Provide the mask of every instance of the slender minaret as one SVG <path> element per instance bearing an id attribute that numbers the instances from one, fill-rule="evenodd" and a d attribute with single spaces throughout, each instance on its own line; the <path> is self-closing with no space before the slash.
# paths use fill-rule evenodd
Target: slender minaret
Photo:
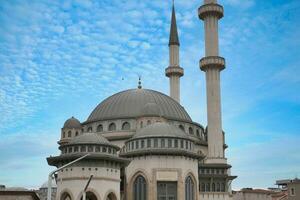
<path id="1" fill-rule="evenodd" d="M 184 70 L 179 65 L 179 47 L 180 45 L 178 35 L 176 20 L 175 10 L 174 5 L 174 1 L 173 4 L 172 9 L 171 26 L 170 30 L 169 47 L 169 67 L 166 68 L 165 73 L 168 78 L 169 76 L 170 82 L 170 96 L 178 102 L 180 103 L 180 79 L 184 74 Z"/>
<path id="2" fill-rule="evenodd" d="M 205 72 L 206 76 L 207 109 L 207 116 L 208 150 L 208 157 L 207 162 L 223 163 L 227 161 L 224 157 L 224 150 L 223 145 L 224 145 L 222 129 L 221 112 L 220 89 L 220 71 L 225 68 L 225 59 L 219 56 L 218 31 L 218 20 L 223 17 L 223 8 L 221 5 L 217 4 L 217 0 L 204 0 L 204 4 L 198 10 L 198 14 L 200 19 L 204 21 L 205 31 L 205 56 L 200 61 L 200 69 Z"/>

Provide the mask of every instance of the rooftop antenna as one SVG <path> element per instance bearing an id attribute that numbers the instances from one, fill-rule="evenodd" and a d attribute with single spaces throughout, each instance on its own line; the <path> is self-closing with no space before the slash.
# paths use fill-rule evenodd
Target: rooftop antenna
<path id="1" fill-rule="evenodd" d="M 141 82 L 141 76 L 139 75 L 138 88 L 139 89 L 143 88 L 142 87 Z"/>

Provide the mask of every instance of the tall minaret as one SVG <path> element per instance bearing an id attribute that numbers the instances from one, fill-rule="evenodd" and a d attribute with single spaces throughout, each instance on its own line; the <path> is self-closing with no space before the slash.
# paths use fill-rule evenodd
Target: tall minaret
<path id="1" fill-rule="evenodd" d="M 223 17 L 223 8 L 221 5 L 217 4 L 217 0 L 204 0 L 204 4 L 198 10 L 198 14 L 200 19 L 204 21 L 205 31 L 205 56 L 200 61 L 200 69 L 205 72 L 206 76 L 207 109 L 207 124 L 208 140 L 208 157 L 207 162 L 222 163 L 226 162 L 223 145 L 224 145 L 222 129 L 221 111 L 220 90 L 220 73 L 225 67 L 225 59 L 219 56 L 218 31 L 218 20 Z"/>
<path id="2" fill-rule="evenodd" d="M 169 66 L 165 71 L 166 76 L 169 77 L 170 81 L 170 96 L 178 102 L 180 103 L 180 77 L 184 75 L 184 70 L 179 65 L 179 47 L 180 45 L 178 35 L 176 20 L 175 10 L 174 5 L 174 1 L 173 3 L 172 9 L 171 26 L 170 30 L 169 47 Z"/>

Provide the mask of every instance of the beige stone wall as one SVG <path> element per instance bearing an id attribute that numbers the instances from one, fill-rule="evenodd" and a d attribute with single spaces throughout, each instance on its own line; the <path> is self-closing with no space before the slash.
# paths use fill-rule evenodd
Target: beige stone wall
<path id="1" fill-rule="evenodd" d="M 69 193 L 73 200 L 80 200 L 81 196 L 82 196 L 82 192 L 90 176 L 90 175 L 94 175 L 87 190 L 92 192 L 96 195 L 98 199 L 106 199 L 106 197 L 111 191 L 115 194 L 118 200 L 120 199 L 120 170 L 116 168 L 100 167 L 86 167 L 82 170 L 83 167 L 77 166 L 78 167 L 73 167 L 71 172 L 71 168 L 67 168 L 68 170 L 61 171 L 58 173 L 57 190 L 57 194 L 56 199 L 59 200 L 62 194 L 65 192 Z M 93 164 L 90 165 L 93 166 Z"/>
<path id="2" fill-rule="evenodd" d="M 156 200 L 157 196 L 157 181 L 177 181 L 177 199 L 184 199 L 185 191 L 185 185 L 184 185 L 186 177 L 190 175 L 193 179 L 195 184 L 196 198 L 198 199 L 198 162 L 196 159 L 187 158 L 182 156 L 143 156 L 134 158 L 126 169 L 127 187 L 127 199 L 133 199 L 133 185 L 135 178 L 139 175 L 144 176 L 147 182 L 147 192 L 148 200 Z"/>

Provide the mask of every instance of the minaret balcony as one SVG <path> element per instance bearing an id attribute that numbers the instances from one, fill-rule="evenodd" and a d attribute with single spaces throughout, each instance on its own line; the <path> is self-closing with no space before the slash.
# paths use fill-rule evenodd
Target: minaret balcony
<path id="1" fill-rule="evenodd" d="M 219 68 L 217 69 L 221 70 L 225 69 L 225 59 L 223 57 L 215 56 L 207 56 L 209 57 L 205 57 L 201 59 L 199 65 L 200 63 L 200 68 L 202 71 L 206 71 L 207 68 Z"/>
<path id="2" fill-rule="evenodd" d="M 222 6 L 218 4 L 212 3 L 208 4 L 205 4 L 199 7 L 198 10 L 198 15 L 201 20 L 206 20 L 204 19 L 208 16 L 217 16 L 218 18 L 219 19 L 223 17 L 224 15 L 224 10 Z"/>
<path id="3" fill-rule="evenodd" d="M 167 77 L 173 76 L 173 75 L 177 76 L 176 75 L 180 77 L 184 75 L 184 69 L 178 66 L 168 66 L 170 67 L 166 68 L 165 73 Z"/>

